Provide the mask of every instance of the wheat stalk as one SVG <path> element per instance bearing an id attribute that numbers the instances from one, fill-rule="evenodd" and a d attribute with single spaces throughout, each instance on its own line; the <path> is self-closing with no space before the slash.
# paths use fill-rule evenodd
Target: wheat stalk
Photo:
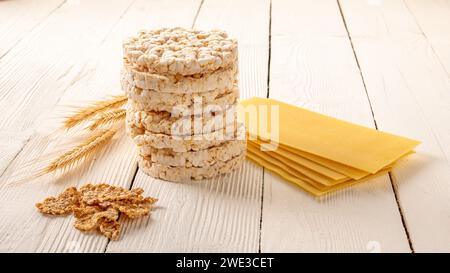
<path id="1" fill-rule="evenodd" d="M 99 149 L 109 142 L 117 131 L 117 129 L 104 129 L 100 130 L 75 147 L 61 155 L 55 159 L 46 167 L 40 172 L 39 172 L 38 176 L 54 172 L 58 170 L 62 170 L 64 172 L 71 168 L 81 161 L 91 156 Z"/>
<path id="2" fill-rule="evenodd" d="M 103 125 L 115 123 L 125 118 L 126 113 L 126 109 L 115 109 L 101 114 L 93 121 L 89 127 L 91 131 L 95 130 L 99 127 Z"/>
<path id="3" fill-rule="evenodd" d="M 77 125 L 90 119 L 98 114 L 108 110 L 114 109 L 119 107 L 123 105 L 127 102 L 127 96 L 115 96 L 111 98 L 112 99 L 92 103 L 88 106 L 80 109 L 73 115 L 67 118 L 64 122 L 64 128 L 69 129 Z"/>

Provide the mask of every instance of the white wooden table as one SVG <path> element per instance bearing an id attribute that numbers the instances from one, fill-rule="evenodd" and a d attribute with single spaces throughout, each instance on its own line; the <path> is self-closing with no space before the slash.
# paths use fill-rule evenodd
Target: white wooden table
<path id="1" fill-rule="evenodd" d="M 409 252 L 450 251 L 450 0 L 400 0 L 271 0 L 224 1 L 214 0 L 124 0 L 120 1 L 54 0 L 0 1 L 0 252 L 173 252 L 305 252 L 309 251 L 326 252 L 342 251 L 357 252 Z M 57 149 L 58 141 L 51 141 L 45 132 L 59 124 L 54 114 L 65 105 L 74 105 L 120 93 L 121 39 L 143 28 L 154 28 L 163 26 L 182 26 L 202 29 L 221 28 L 238 38 L 240 49 L 240 79 L 241 97 L 267 96 L 340 118 L 424 141 L 415 154 L 387 175 L 316 200 L 295 186 L 249 162 L 236 173 L 210 181 L 181 184 L 165 182 L 148 177 L 138 170 L 133 146 L 126 137 L 120 137 L 89 166 L 83 166 L 75 175 L 61 181 L 36 181 L 11 187 L 7 185 L 27 162 Z M 146 193 L 161 199 L 151 217 L 133 221 L 123 219 L 123 235 L 120 241 L 111 241 L 95 234 L 84 234 L 72 228 L 72 217 L 58 218 L 44 217 L 33 208 L 35 203 L 70 186 L 81 185 L 88 182 L 106 182 L 130 188 L 143 187 Z"/>

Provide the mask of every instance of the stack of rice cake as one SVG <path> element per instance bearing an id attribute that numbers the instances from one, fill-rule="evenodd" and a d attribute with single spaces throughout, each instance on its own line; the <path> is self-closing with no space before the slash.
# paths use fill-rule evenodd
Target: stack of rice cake
<path id="1" fill-rule="evenodd" d="M 240 93 L 237 85 L 238 65 L 237 41 L 230 38 L 225 32 L 216 30 L 207 32 L 180 28 L 165 28 L 151 31 L 142 31 L 123 42 L 124 58 L 124 65 L 122 73 L 122 88 L 128 96 L 128 102 L 126 122 L 127 133 L 138 147 L 140 168 L 150 176 L 171 181 L 199 180 L 230 172 L 239 167 L 245 158 L 246 145 L 245 136 L 245 127 L 236 120 L 236 104 Z"/>

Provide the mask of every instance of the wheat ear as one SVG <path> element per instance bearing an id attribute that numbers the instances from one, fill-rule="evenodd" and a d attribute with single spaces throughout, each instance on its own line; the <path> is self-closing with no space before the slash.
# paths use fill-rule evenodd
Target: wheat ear
<path id="1" fill-rule="evenodd" d="M 68 171 L 71 168 L 85 159 L 91 156 L 99 149 L 109 142 L 117 131 L 117 129 L 106 129 L 98 131 L 77 146 L 66 152 L 54 160 L 46 167 L 39 173 L 42 175 L 54 172 L 58 170 L 62 170 L 64 172 Z"/>
<path id="2" fill-rule="evenodd" d="M 95 102 L 88 106 L 80 109 L 73 115 L 67 118 L 64 122 L 64 128 L 69 129 L 83 122 L 84 122 L 102 112 L 113 109 L 117 108 L 123 105 L 127 102 L 127 96 L 115 96 L 110 99 L 102 101 Z"/>
<path id="3" fill-rule="evenodd" d="M 99 127 L 103 125 L 110 125 L 119 121 L 125 118 L 126 113 L 126 109 L 113 109 L 113 110 L 100 114 L 91 124 L 88 128 L 92 131 L 95 130 Z"/>

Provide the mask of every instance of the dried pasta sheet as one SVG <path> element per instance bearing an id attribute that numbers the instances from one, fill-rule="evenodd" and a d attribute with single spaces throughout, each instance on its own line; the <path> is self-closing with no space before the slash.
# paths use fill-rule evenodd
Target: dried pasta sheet
<path id="1" fill-rule="evenodd" d="M 324 167 L 335 171 L 339 173 L 354 179 L 360 179 L 369 175 L 371 173 L 364 171 L 360 170 L 334 161 L 305 152 L 291 148 L 287 146 L 279 144 L 274 151 L 275 152 L 291 160 L 302 164 L 303 160 L 301 158 L 308 160 Z M 257 140 L 248 140 L 260 147 L 264 142 Z M 261 147 L 260 150 L 264 150 Z"/>
<path id="2" fill-rule="evenodd" d="M 364 171 L 372 174 L 377 172 L 409 152 L 421 142 L 379 131 L 327 116 L 285 103 L 271 99 L 259 98 L 254 97 L 240 102 L 245 115 L 245 120 L 250 138 L 258 138 L 264 141 L 276 142 L 295 151 L 304 152 Z M 254 118 L 255 111 L 258 117 Z"/>
<path id="3" fill-rule="evenodd" d="M 315 181 L 303 176 L 298 176 L 291 172 L 284 166 L 282 162 L 277 162 L 277 160 L 272 158 L 262 157 L 256 154 L 251 151 L 247 151 L 247 158 L 257 164 L 262 166 L 271 172 L 278 175 L 284 179 L 300 187 L 307 192 L 312 195 L 318 197 L 322 196 L 328 193 L 337 191 L 344 188 L 351 186 L 355 184 L 367 181 L 379 176 L 383 175 L 389 172 L 392 169 L 389 167 L 384 168 L 375 174 L 372 174 L 362 179 L 356 180 L 352 179 L 341 183 L 330 186 L 325 186 L 316 181 Z"/>
<path id="4" fill-rule="evenodd" d="M 290 173 L 297 176 L 304 176 L 321 184 L 326 186 L 330 186 L 338 184 L 347 181 L 351 180 L 351 178 L 345 177 L 341 179 L 336 180 L 327 177 L 319 173 L 309 169 L 297 163 L 292 161 L 288 158 L 283 157 L 278 154 L 274 152 L 268 151 L 260 151 L 257 147 L 252 144 L 252 142 L 248 142 L 247 151 L 267 161 L 278 165 Z M 275 163 L 280 161 L 280 164 Z"/>

